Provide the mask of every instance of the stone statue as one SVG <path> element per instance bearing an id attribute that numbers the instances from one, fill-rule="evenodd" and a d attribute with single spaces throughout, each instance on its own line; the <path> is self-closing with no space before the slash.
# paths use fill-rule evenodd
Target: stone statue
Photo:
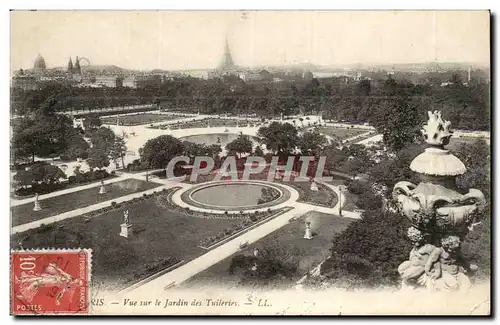
<path id="1" fill-rule="evenodd" d="M 311 232 L 310 222 L 306 222 L 306 227 L 305 232 L 304 239 L 312 239 L 312 230 Z"/>
<path id="2" fill-rule="evenodd" d="M 425 244 L 425 237 L 422 232 L 414 227 L 410 227 L 408 230 L 408 236 L 414 246 L 410 254 L 409 259 L 398 266 L 398 271 L 403 280 L 403 285 L 408 286 L 426 286 L 428 280 L 436 278 L 439 272 L 435 267 L 435 264 L 439 259 L 441 253 L 441 249 L 431 244 Z"/>
<path id="3" fill-rule="evenodd" d="M 105 194 L 106 192 L 106 190 L 104 186 L 104 182 L 105 181 L 101 180 L 101 185 L 99 190 L 99 194 Z"/>
<path id="4" fill-rule="evenodd" d="M 129 210 L 125 210 L 124 213 L 124 224 L 127 225 L 129 224 Z"/>
<path id="5" fill-rule="evenodd" d="M 476 269 L 458 258 L 460 254 L 460 241 L 477 223 L 477 216 L 486 206 L 486 201 L 482 192 L 476 189 L 469 189 L 468 193 L 463 194 L 456 186 L 456 177 L 466 172 L 466 167 L 459 159 L 443 147 L 448 144 L 453 132 L 450 129 L 450 122 L 442 119 L 440 111 L 428 112 L 429 119 L 423 130 L 427 143 L 429 147 L 411 162 L 410 169 L 421 175 L 421 181 L 418 185 L 405 181 L 398 182 L 394 187 L 392 194 L 400 212 L 411 222 L 412 226 L 407 233 L 414 245 L 409 260 L 401 264 L 398 269 L 404 285 L 410 284 L 429 288 L 435 290 L 454 290 L 466 288 L 471 285 L 467 274 Z"/>
<path id="6" fill-rule="evenodd" d="M 438 276 L 432 284 L 432 288 L 438 290 L 451 290 L 466 289 L 470 287 L 471 283 L 467 275 L 469 267 L 466 268 L 459 259 L 460 237 L 451 235 L 441 239 L 441 246 L 439 258 L 439 263 L 437 263 Z"/>
<path id="7" fill-rule="evenodd" d="M 40 211 L 41 209 L 41 207 L 39 201 L 39 194 L 37 193 L 36 192 L 35 197 L 34 206 L 33 211 Z"/>

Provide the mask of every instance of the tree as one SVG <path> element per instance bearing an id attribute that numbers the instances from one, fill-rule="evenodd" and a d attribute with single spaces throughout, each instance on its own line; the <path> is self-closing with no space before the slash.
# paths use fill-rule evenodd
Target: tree
<path id="1" fill-rule="evenodd" d="M 88 114 L 83 120 L 83 124 L 86 129 L 88 129 L 93 130 L 98 128 L 102 125 L 102 121 L 100 119 L 97 114 Z"/>
<path id="2" fill-rule="evenodd" d="M 321 151 L 321 155 L 326 157 L 326 168 L 331 169 L 338 169 L 341 165 L 346 159 L 347 158 L 346 151 L 338 148 L 338 145 L 332 144 L 331 145 L 325 146 Z"/>
<path id="3" fill-rule="evenodd" d="M 86 161 L 92 171 L 93 170 L 97 167 L 100 171 L 102 168 L 108 167 L 110 163 L 108 154 L 103 148 L 98 146 L 95 146 L 90 149 L 89 156 Z"/>
<path id="4" fill-rule="evenodd" d="M 320 151 L 328 142 L 325 136 L 316 131 L 312 132 L 305 132 L 299 136 L 298 141 L 298 147 L 303 154 L 317 155 Z"/>
<path id="5" fill-rule="evenodd" d="M 151 168 L 165 168 L 170 160 L 175 157 L 181 155 L 184 151 L 184 146 L 181 140 L 169 135 L 163 135 L 156 138 L 148 140 L 143 147 L 139 149 L 139 153 L 141 158 L 141 162 L 145 164 Z"/>
<path id="6" fill-rule="evenodd" d="M 118 158 L 121 158 L 122 168 L 125 168 L 124 159 L 127 149 L 124 139 L 121 137 L 116 136 L 113 144 L 110 150 L 110 156 L 114 161 L 116 165 Z"/>
<path id="7" fill-rule="evenodd" d="M 240 155 L 244 153 L 251 153 L 252 151 L 253 144 L 251 140 L 246 136 L 240 135 L 238 138 L 232 141 L 226 145 L 226 149 L 230 152 L 234 152 L 239 154 Z"/>
<path id="8" fill-rule="evenodd" d="M 292 124 L 286 123 L 273 122 L 268 126 L 264 126 L 259 129 L 257 135 L 260 139 L 261 143 L 265 144 L 267 149 L 271 151 L 276 154 L 277 153 L 281 155 L 287 155 L 292 152 L 296 148 L 298 140 L 297 130 Z"/>
<path id="9" fill-rule="evenodd" d="M 109 155 L 112 147 L 115 142 L 115 137 L 116 137 L 114 133 L 111 129 L 105 127 L 101 127 L 91 132 L 91 142 L 93 147 L 97 147 L 101 149 L 106 155 Z"/>
<path id="10" fill-rule="evenodd" d="M 79 158 L 87 159 L 90 147 L 89 144 L 83 138 L 79 132 L 75 128 L 75 132 L 69 137 L 68 142 L 68 148 L 65 150 L 64 155 L 67 159 L 72 160 Z"/>
<path id="11" fill-rule="evenodd" d="M 418 185 L 419 180 L 416 174 L 410 168 L 411 161 L 418 155 L 423 152 L 422 146 L 414 144 L 398 152 L 396 155 L 387 157 L 371 168 L 368 172 L 375 183 L 382 184 L 389 191 L 391 191 L 396 183 L 403 180 L 412 182 Z"/>
<path id="12" fill-rule="evenodd" d="M 22 161 L 30 159 L 34 163 L 35 156 L 44 157 L 48 157 L 62 154 L 68 147 L 68 140 L 74 133 L 73 123 L 67 116 L 59 114 L 53 114 L 49 111 L 41 110 L 37 110 L 34 114 L 24 117 L 16 119 L 13 123 L 13 134 L 11 144 L 13 151 L 13 157 L 14 161 Z"/>
<path id="13" fill-rule="evenodd" d="M 399 283 L 398 265 L 407 259 L 411 248 L 411 244 L 406 235 L 409 224 L 407 220 L 397 213 L 393 213 L 389 211 L 377 210 L 363 213 L 362 219 L 354 220 L 345 230 L 334 237 L 331 252 L 331 258 L 322 265 L 321 273 L 325 275 L 332 283 L 348 278 L 358 286 L 365 287 L 377 286 L 382 284 L 395 285 Z"/>
<path id="14" fill-rule="evenodd" d="M 412 104 L 406 96 L 396 96 L 388 100 L 384 100 L 376 109 L 375 115 L 372 119 L 372 123 L 378 132 L 383 135 L 384 144 L 393 150 L 398 151 L 409 145 L 417 142 L 421 137 L 421 128 L 423 120 L 423 114 L 419 113 L 416 106 Z"/>
<path id="15" fill-rule="evenodd" d="M 255 150 L 254 151 L 254 156 L 256 156 L 263 157 L 264 155 L 264 153 L 260 146 L 256 146 Z"/>

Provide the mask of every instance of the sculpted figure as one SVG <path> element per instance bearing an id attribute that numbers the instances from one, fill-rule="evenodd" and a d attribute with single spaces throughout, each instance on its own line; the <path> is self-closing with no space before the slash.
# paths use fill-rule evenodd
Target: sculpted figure
<path id="1" fill-rule="evenodd" d="M 433 288 L 439 290 L 455 290 L 468 288 L 471 284 L 467 274 L 466 276 L 467 270 L 462 266 L 461 266 L 458 260 L 458 256 L 460 244 L 460 238 L 457 236 L 446 236 L 441 241 L 441 250 L 439 258 L 439 278 L 432 282 Z M 475 269 L 475 266 L 470 269 Z"/>
<path id="2" fill-rule="evenodd" d="M 425 238 L 421 231 L 411 226 L 408 230 L 408 236 L 414 245 L 408 260 L 404 262 L 398 267 L 398 271 L 402 277 L 404 285 L 421 286 L 426 286 L 428 281 L 438 277 L 437 263 L 441 254 L 441 249 L 431 244 L 425 244 Z"/>

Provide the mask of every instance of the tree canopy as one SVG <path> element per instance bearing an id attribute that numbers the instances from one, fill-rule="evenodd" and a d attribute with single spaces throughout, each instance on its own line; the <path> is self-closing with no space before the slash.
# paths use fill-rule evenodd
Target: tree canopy
<path id="1" fill-rule="evenodd" d="M 273 122 L 268 126 L 264 126 L 259 129 L 257 135 L 260 139 L 261 143 L 266 145 L 266 148 L 276 154 L 289 154 L 295 150 L 298 142 L 298 135 L 297 130 L 292 124 L 286 123 Z"/>
<path id="2" fill-rule="evenodd" d="M 236 153 L 242 155 L 240 154 L 251 153 L 252 151 L 253 145 L 252 141 L 247 137 L 249 136 L 239 135 L 238 138 L 232 141 L 226 145 L 226 149 L 227 151 Z"/>
<path id="3" fill-rule="evenodd" d="M 183 143 L 178 139 L 172 136 L 168 135 L 164 135 L 148 140 L 143 147 L 139 149 L 139 153 L 141 158 L 141 162 L 145 164 L 151 168 L 166 168 L 170 160 L 175 157 L 183 154 L 184 150 Z"/>

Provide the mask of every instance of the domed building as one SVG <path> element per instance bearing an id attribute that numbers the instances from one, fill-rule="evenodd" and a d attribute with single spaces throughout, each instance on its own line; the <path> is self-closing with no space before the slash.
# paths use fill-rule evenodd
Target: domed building
<path id="1" fill-rule="evenodd" d="M 34 70 L 37 72 L 41 72 L 45 70 L 46 70 L 46 64 L 44 59 L 39 53 L 38 55 L 34 62 Z"/>

